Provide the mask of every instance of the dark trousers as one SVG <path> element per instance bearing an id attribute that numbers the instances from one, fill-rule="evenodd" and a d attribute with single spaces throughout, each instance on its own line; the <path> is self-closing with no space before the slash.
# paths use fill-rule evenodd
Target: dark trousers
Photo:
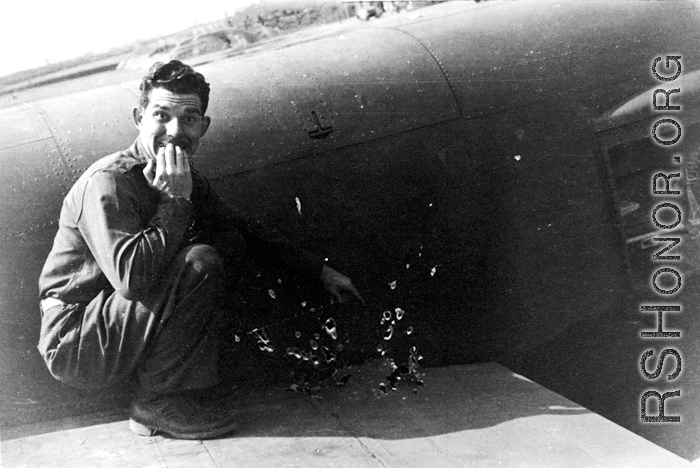
<path id="1" fill-rule="evenodd" d="M 243 258 L 242 239 L 237 232 L 229 232 L 214 241 L 218 249 L 206 244 L 194 244 L 183 249 L 171 264 L 167 272 L 148 297 L 139 301 L 131 301 L 112 291 L 104 291 L 87 304 L 68 304 L 44 310 L 39 348 L 52 375 L 69 385 L 85 388 L 106 387 L 134 373 L 143 392 L 167 393 L 213 386 L 219 382 L 217 334 L 222 320 L 223 302 L 242 272 Z"/>

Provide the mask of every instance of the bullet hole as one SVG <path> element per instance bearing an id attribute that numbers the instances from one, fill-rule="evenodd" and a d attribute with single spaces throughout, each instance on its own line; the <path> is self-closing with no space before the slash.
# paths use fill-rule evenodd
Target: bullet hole
<path id="1" fill-rule="evenodd" d="M 382 321 L 383 319 L 382 325 L 384 322 L 385 321 L 390 321 L 392 318 L 392 312 L 389 310 L 387 310 L 383 312 Z"/>
<path id="2" fill-rule="evenodd" d="M 384 331 L 384 340 L 389 340 L 392 338 L 394 330 L 394 326 L 392 325 Z"/>
<path id="3" fill-rule="evenodd" d="M 256 336 L 258 341 L 257 340 L 258 348 L 262 351 L 271 352 L 275 351 L 269 343 L 270 341 L 263 327 L 262 328 L 253 330 Z"/>
<path id="4" fill-rule="evenodd" d="M 335 320 L 332 318 L 328 318 L 324 324 L 323 328 L 326 332 L 333 340 L 337 340 L 337 332 Z"/>

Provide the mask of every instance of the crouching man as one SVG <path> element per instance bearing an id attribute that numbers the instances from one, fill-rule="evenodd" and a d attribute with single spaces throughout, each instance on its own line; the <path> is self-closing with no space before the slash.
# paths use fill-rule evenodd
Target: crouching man
<path id="1" fill-rule="evenodd" d="M 135 142 L 126 150 L 104 157 L 91 166 L 78 180 L 64 200 L 57 234 L 40 278 L 42 320 L 39 349 L 52 375 L 66 384 L 84 388 L 105 387 L 134 374 L 139 387 L 131 407 L 130 429 L 143 436 L 163 432 L 177 438 L 202 439 L 225 435 L 237 426 L 228 402 L 213 390 L 219 381 L 217 366 L 217 327 L 226 308 L 225 296 L 239 279 L 247 254 L 259 255 L 301 275 L 318 279 L 337 301 L 353 298 L 363 300 L 348 278 L 325 265 L 320 258 L 288 243 L 277 231 L 268 229 L 221 200 L 204 177 L 190 167 L 189 160 L 211 123 L 206 113 L 210 89 L 203 76 L 179 61 L 155 64 L 141 82 L 141 101 L 132 114 L 139 133 Z"/>

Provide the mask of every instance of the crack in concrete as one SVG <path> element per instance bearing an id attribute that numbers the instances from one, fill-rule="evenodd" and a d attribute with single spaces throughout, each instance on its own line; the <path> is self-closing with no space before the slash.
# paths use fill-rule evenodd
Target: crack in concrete
<path id="1" fill-rule="evenodd" d="M 322 407 L 311 400 L 311 404 L 320 412 L 324 412 L 331 415 L 345 431 L 358 441 L 360 445 L 370 456 L 378 461 L 385 468 L 391 467 L 383 461 L 381 457 L 376 454 L 371 448 L 364 443 L 358 435 L 357 435 L 341 420 L 340 415 L 335 413 L 331 411 L 327 411 Z"/>

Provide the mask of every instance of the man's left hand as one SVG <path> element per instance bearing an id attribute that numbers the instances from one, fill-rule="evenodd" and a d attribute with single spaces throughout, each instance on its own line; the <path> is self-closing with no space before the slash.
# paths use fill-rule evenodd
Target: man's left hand
<path id="1" fill-rule="evenodd" d="M 366 305 L 364 300 L 354 286 L 349 278 L 324 264 L 321 274 L 321 281 L 326 289 L 338 303 L 348 302 L 346 301 L 353 298 L 360 302 L 362 305 Z"/>

